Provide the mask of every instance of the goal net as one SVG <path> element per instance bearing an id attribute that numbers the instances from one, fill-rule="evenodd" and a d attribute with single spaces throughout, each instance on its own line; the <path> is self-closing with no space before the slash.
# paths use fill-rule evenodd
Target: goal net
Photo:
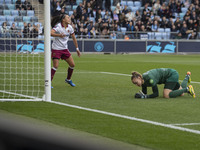
<path id="1" fill-rule="evenodd" d="M 21 0 L 21 4 L 16 0 L 3 0 L 2 8 L 2 12 L 0 16 L 0 100 L 3 101 L 8 100 L 15 101 L 22 100 L 20 101 L 35 100 L 43 100 L 45 93 L 45 74 L 44 67 L 45 69 L 44 40 L 44 4 L 40 4 L 38 0 Z"/>

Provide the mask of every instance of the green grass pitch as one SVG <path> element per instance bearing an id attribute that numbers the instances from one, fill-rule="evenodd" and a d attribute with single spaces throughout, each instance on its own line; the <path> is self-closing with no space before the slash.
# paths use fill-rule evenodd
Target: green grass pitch
<path id="1" fill-rule="evenodd" d="M 181 124 L 176 126 L 195 130 L 200 132 L 200 81 L 199 77 L 200 71 L 200 55 L 149 55 L 145 54 L 129 55 L 106 55 L 84 54 L 79 58 L 75 55 L 73 55 L 76 65 L 72 79 L 77 87 L 71 87 L 64 82 L 68 66 L 66 62 L 60 61 L 59 68 L 56 73 L 52 84 L 54 88 L 52 90 L 52 100 L 64 103 L 123 115 L 166 124 Z M 197 150 L 200 146 L 200 134 L 192 133 L 141 122 L 107 115 L 93 112 L 45 102 L 2 102 L 0 105 L 1 110 L 48 122 L 65 128 L 69 128 L 94 134 L 130 144 L 137 145 L 151 149 L 162 150 L 177 150 L 184 149 Z M 141 89 L 135 86 L 131 83 L 130 76 L 132 71 L 137 71 L 142 73 L 153 68 L 171 68 L 176 69 L 179 73 L 179 79 L 183 80 L 187 71 L 191 71 L 192 83 L 197 97 L 194 99 L 188 94 L 182 97 L 167 99 L 162 98 L 163 85 L 159 85 L 159 97 L 154 99 L 135 99 L 133 95 Z M 151 89 L 147 91 L 150 93 Z M 195 123 L 193 125 L 188 123 Z M 190 125 L 185 125 L 187 123 Z"/>

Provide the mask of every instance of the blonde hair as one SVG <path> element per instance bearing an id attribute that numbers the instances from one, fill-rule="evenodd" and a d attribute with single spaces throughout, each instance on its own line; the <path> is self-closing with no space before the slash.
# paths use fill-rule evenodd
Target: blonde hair
<path id="1" fill-rule="evenodd" d="M 142 78 L 142 76 L 139 72 L 133 71 L 132 73 L 131 80 L 135 79 L 133 78 L 138 78 L 138 77 Z"/>

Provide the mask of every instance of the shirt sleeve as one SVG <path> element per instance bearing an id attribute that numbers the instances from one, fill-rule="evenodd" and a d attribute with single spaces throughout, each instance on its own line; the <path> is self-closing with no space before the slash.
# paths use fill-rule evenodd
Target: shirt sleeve
<path id="1" fill-rule="evenodd" d="M 59 26 L 57 25 L 56 24 L 53 28 L 53 29 L 55 32 L 59 32 Z"/>
<path id="2" fill-rule="evenodd" d="M 155 86 L 152 87 L 153 94 L 147 95 L 147 98 L 154 98 L 159 96 L 158 88 L 156 84 Z"/>
<path id="3" fill-rule="evenodd" d="M 142 86 L 142 92 L 145 94 L 147 94 L 147 86 L 143 85 Z"/>
<path id="4" fill-rule="evenodd" d="M 74 34 L 74 30 L 72 26 L 70 26 L 70 35 Z"/>

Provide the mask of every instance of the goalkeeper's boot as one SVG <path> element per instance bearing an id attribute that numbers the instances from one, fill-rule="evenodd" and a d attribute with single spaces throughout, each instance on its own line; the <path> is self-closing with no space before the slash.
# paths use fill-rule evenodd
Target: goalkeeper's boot
<path id="1" fill-rule="evenodd" d="M 190 85 L 186 88 L 188 89 L 188 93 L 194 98 L 196 97 L 195 94 L 194 90 L 192 85 Z"/>
<path id="2" fill-rule="evenodd" d="M 186 76 L 188 76 L 188 83 L 192 82 L 191 81 L 191 73 L 192 72 L 188 71 Z"/>
<path id="3" fill-rule="evenodd" d="M 72 80 L 65 79 L 65 82 L 72 86 L 73 87 L 77 86 L 72 82 Z"/>
<path id="4" fill-rule="evenodd" d="M 50 87 L 53 89 L 53 86 Z"/>

